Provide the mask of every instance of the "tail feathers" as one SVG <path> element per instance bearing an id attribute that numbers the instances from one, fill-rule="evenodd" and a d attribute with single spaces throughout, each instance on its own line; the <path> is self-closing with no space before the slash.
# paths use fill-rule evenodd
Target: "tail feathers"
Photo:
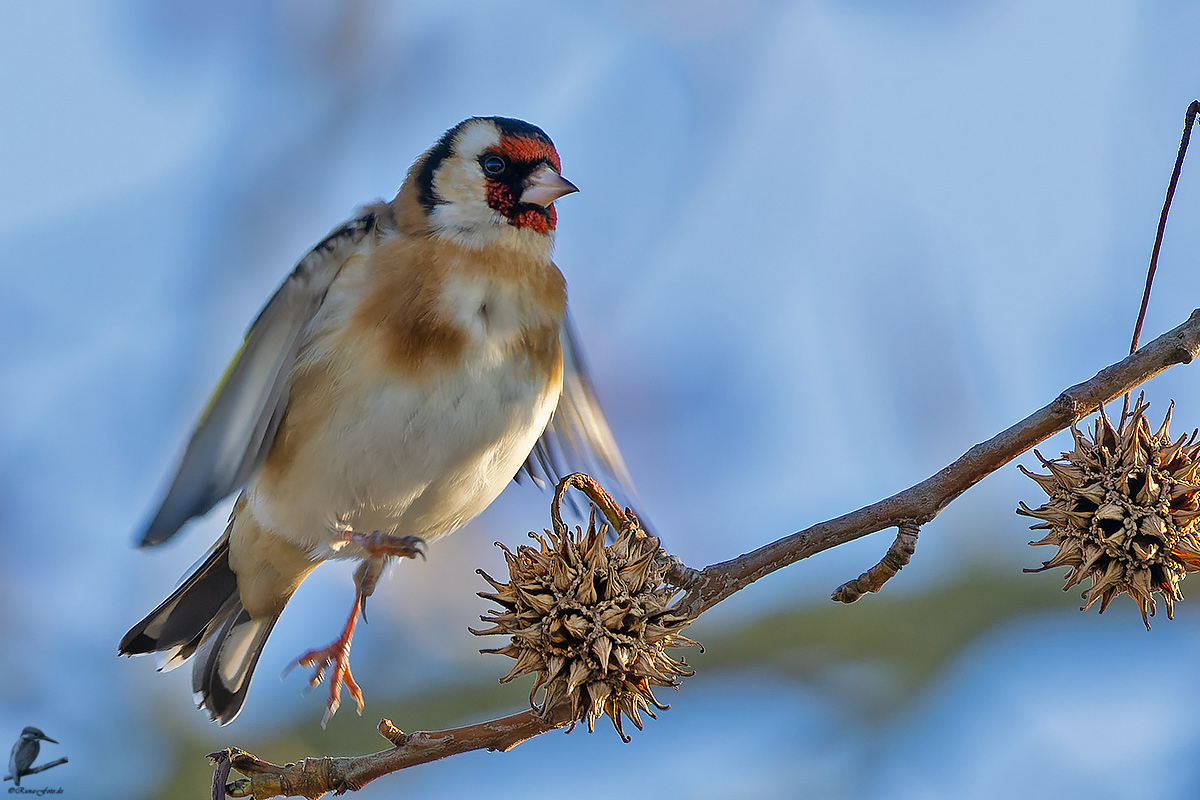
<path id="1" fill-rule="evenodd" d="M 193 653 L 221 618 L 231 600 L 236 603 L 238 597 L 237 578 L 229 564 L 229 543 L 226 535 L 214 547 L 205 561 L 158 607 L 125 634 L 119 645 L 119 652 L 124 655 L 136 655 L 154 652 L 167 652 L 167 657 L 161 668 L 172 669 Z"/>
<path id="2" fill-rule="evenodd" d="M 219 615 L 215 632 L 203 640 L 193 668 L 193 693 L 199 707 L 206 710 L 210 718 L 223 725 L 232 721 L 239 713 L 244 703 L 253 672 L 269 635 L 279 617 L 278 612 L 270 618 L 252 619 L 235 596 Z"/>
<path id="3" fill-rule="evenodd" d="M 157 608 L 125 634 L 119 645 L 119 653 L 126 655 L 162 653 L 159 670 L 169 671 L 194 655 L 193 688 L 199 706 L 205 709 L 211 718 L 225 724 L 233 720 L 242 708 L 253 672 L 266 641 L 283 608 L 268 618 L 252 619 L 241 603 L 235 574 L 229 566 L 229 543 L 227 534 L 217 544 L 203 563 Z"/>

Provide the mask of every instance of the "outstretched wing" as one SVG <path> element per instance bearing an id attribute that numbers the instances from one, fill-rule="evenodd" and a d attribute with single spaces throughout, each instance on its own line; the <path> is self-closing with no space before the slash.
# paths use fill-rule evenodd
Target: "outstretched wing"
<path id="1" fill-rule="evenodd" d="M 359 244 L 381 225 L 376 213 L 370 213 L 333 231 L 301 260 L 258 315 L 205 410 L 188 445 L 176 475 L 162 503 L 140 541 L 141 546 L 158 544 L 172 537 L 189 519 L 206 514 L 214 505 L 242 486 L 263 460 L 277 430 L 288 399 L 289 377 L 309 322 L 313 319 L 341 266 Z"/>
<path id="2" fill-rule="evenodd" d="M 518 482 L 524 474 L 538 484 L 545 480 L 555 484 L 564 476 L 573 472 L 586 472 L 607 489 L 622 506 L 635 506 L 636 494 L 627 469 L 582 361 L 572 323 L 568 315 L 559 331 L 563 354 L 563 390 L 556 409 L 545 429 L 517 476 Z"/>

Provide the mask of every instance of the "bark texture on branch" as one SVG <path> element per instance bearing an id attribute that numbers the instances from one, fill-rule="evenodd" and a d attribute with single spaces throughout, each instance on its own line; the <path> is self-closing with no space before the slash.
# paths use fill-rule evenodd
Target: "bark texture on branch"
<path id="1" fill-rule="evenodd" d="M 228 748 L 208 756 L 217 766 L 216 774 L 227 776 L 230 768 L 248 777 L 227 785 L 230 797 L 295 797 L 316 798 L 330 792 L 337 794 L 358 790 L 377 778 L 409 767 L 480 749 L 507 751 L 530 738 L 566 725 L 570 720 L 570 703 L 564 703 L 552 709 L 544 719 L 531 711 L 451 730 L 404 734 L 387 719 L 380 720 L 379 733 L 395 745 L 390 749 L 363 756 L 309 758 L 294 763 L 275 765 L 237 748 Z M 214 782 L 214 799 L 220 800 L 216 783 L 224 783 L 223 776 Z"/>

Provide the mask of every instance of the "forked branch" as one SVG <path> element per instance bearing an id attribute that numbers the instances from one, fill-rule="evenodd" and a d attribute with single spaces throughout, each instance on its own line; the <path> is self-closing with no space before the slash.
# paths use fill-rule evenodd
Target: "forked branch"
<path id="1" fill-rule="evenodd" d="M 1102 370 L 1087 381 L 1068 388 L 1047 405 L 987 441 L 970 448 L 963 456 L 931 477 L 891 497 L 835 519 L 818 524 L 767 545 L 752 552 L 702 570 L 681 601 L 681 607 L 693 618 L 761 577 L 804 558 L 880 530 L 910 522 L 919 527 L 925 525 L 968 488 L 1039 443 L 1176 364 L 1191 362 L 1200 352 L 1200 308 L 1183 323 L 1122 360 Z"/>

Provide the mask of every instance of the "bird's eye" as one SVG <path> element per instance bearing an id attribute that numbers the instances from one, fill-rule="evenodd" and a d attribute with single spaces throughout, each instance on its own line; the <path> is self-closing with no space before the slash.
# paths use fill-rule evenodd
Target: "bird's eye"
<path id="1" fill-rule="evenodd" d="M 485 172 L 489 175 L 496 176 L 504 172 L 508 165 L 506 160 L 501 156 L 492 154 L 485 157 L 482 161 L 482 166 Z"/>

